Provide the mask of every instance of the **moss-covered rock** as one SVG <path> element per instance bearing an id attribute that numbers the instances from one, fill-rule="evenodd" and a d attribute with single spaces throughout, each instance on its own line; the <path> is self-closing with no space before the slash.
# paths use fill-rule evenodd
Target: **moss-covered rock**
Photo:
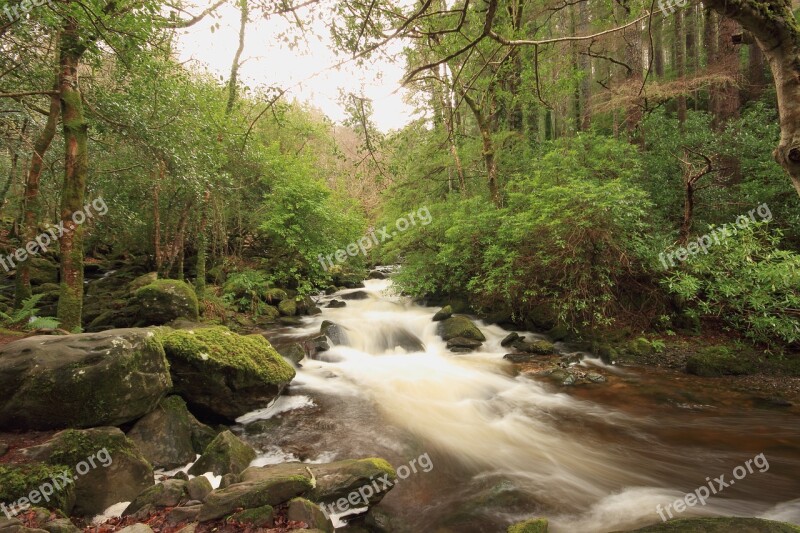
<path id="1" fill-rule="evenodd" d="M 26 509 L 20 509 L 19 505 L 26 504 L 33 504 L 68 513 L 72 510 L 75 503 L 75 485 L 65 483 L 57 488 L 53 484 L 53 479 L 58 483 L 65 475 L 70 479 L 73 475 L 69 466 L 40 463 L 31 463 L 19 465 L 0 465 L 0 502 L 5 503 L 10 513 L 22 512 Z M 48 497 L 49 501 L 40 500 L 29 502 L 32 491 L 41 490 L 46 482 L 49 486 L 44 492 L 53 492 Z M 20 502 L 21 497 L 27 499 Z"/>
<path id="2" fill-rule="evenodd" d="M 265 406 L 277 397 L 295 376 L 295 369 L 278 354 L 268 341 L 261 335 L 240 336 L 223 327 L 217 326 L 195 330 L 164 330 L 159 334 L 171 366 L 175 392 L 185 398 L 193 412 L 213 418 L 230 421 L 246 413 Z"/>
<path id="3" fill-rule="evenodd" d="M 688 373 L 704 377 L 716 377 L 726 375 L 746 375 L 755 373 L 756 369 L 755 363 L 749 359 L 743 354 L 736 354 L 729 348 L 722 346 L 712 346 L 702 350 L 688 358 L 686 369 Z"/>
<path id="4" fill-rule="evenodd" d="M 268 504 L 264 506 L 246 510 L 233 514 L 228 521 L 235 523 L 258 528 L 271 527 L 274 525 L 274 508 Z"/>
<path id="5" fill-rule="evenodd" d="M 543 518 L 529 520 L 509 526 L 506 533 L 548 533 L 549 524 L 547 520 Z"/>
<path id="6" fill-rule="evenodd" d="M 791 524 L 755 518 L 720 517 L 712 518 L 695 518 L 671 520 L 631 531 L 630 533 L 759 533 L 800 533 L 800 527 Z"/>
<path id="7" fill-rule="evenodd" d="M 517 350 L 526 354 L 545 355 L 550 355 L 555 353 L 555 348 L 552 342 L 541 340 L 528 341 L 520 339 L 512 343 L 512 346 Z"/>
<path id="8" fill-rule="evenodd" d="M 128 516 L 132 515 L 148 506 L 156 509 L 161 508 L 175 507 L 185 502 L 189 499 L 186 481 L 178 479 L 169 479 L 161 483 L 150 486 L 146 488 L 137 495 L 124 511 L 123 515 Z"/>
<path id="9" fill-rule="evenodd" d="M 163 325 L 179 318 L 185 318 L 191 320 L 199 319 L 198 300 L 194 290 L 189 284 L 178 280 L 158 280 L 137 290 L 131 304 L 140 306 L 141 311 L 136 326 Z"/>
<path id="10" fill-rule="evenodd" d="M 307 492 L 313 488 L 313 484 L 309 477 L 301 475 L 292 475 L 288 476 L 275 476 L 268 479 L 238 483 L 213 491 L 206 499 L 198 517 L 199 522 L 210 521 L 228 516 L 240 509 L 244 510 L 261 508 L 265 506 L 275 506 Z"/>
<path id="11" fill-rule="evenodd" d="M 281 302 L 288 299 L 289 297 L 286 291 L 282 289 L 278 288 L 270 288 L 263 291 L 263 299 L 267 302 L 274 304 Z"/>
<path id="12" fill-rule="evenodd" d="M 199 422 L 189 411 L 184 400 L 178 396 L 171 396 L 161 401 L 158 408 L 138 421 L 127 435 L 155 468 L 169 469 L 184 465 L 194 460 L 197 453 L 201 453 L 216 434 L 213 429 Z"/>
<path id="13" fill-rule="evenodd" d="M 172 385 L 167 362 L 162 345 L 150 329 L 129 329 L 68 336 L 37 336 L 14 342 L 0 348 L 0 390 L 4 391 L 0 399 L 0 428 L 15 429 L 55 429 L 67 427 L 92 427 L 106 425 L 119 425 L 140 418 L 154 409 Z"/>
<path id="14" fill-rule="evenodd" d="M 452 317 L 453 313 L 452 306 L 448 305 L 441 309 L 436 313 L 434 315 L 432 320 L 436 322 L 443 321 L 448 319 Z"/>
<path id="15" fill-rule="evenodd" d="M 446 341 L 459 337 L 484 342 L 486 338 L 477 326 L 467 318 L 462 316 L 454 316 L 439 323 L 437 331 L 440 336 Z"/>
<path id="16" fill-rule="evenodd" d="M 72 512 L 77 515 L 88 516 L 100 513 L 112 505 L 122 501 L 130 501 L 145 489 L 152 486 L 154 479 L 152 467 L 135 446 L 119 429 L 110 427 L 85 430 L 68 430 L 58 433 L 49 441 L 42 445 L 28 449 L 28 453 L 37 459 L 56 465 L 72 465 L 77 475 L 74 479 L 76 502 Z"/>
<path id="17" fill-rule="evenodd" d="M 297 313 L 297 303 L 293 300 L 287 299 L 280 302 L 278 306 L 279 313 L 284 316 L 295 316 Z"/>
<path id="18" fill-rule="evenodd" d="M 215 475 L 238 474 L 245 470 L 257 455 L 254 449 L 229 431 L 224 431 L 218 435 L 208 446 L 202 455 L 187 472 L 192 475 L 199 476 L 207 472 L 211 472 Z"/>
<path id="19" fill-rule="evenodd" d="M 318 529 L 327 533 L 334 533 L 333 523 L 318 505 L 304 498 L 299 497 L 290 500 L 287 511 L 287 517 L 289 521 L 304 522 L 308 528 Z"/>
<path id="20" fill-rule="evenodd" d="M 298 364 L 306 357 L 306 353 L 304 348 L 302 344 L 297 342 L 281 347 L 277 348 L 278 352 L 284 357 L 293 363 Z"/>
<path id="21" fill-rule="evenodd" d="M 158 273 L 154 272 L 151 272 L 138 277 L 133 280 L 128 284 L 127 289 L 128 293 L 134 294 L 140 289 L 148 285 L 155 283 L 158 279 Z"/>

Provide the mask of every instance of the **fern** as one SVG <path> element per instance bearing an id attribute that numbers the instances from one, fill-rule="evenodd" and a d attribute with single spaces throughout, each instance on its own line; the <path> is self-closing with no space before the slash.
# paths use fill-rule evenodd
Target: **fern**
<path id="1" fill-rule="evenodd" d="M 56 329 L 60 326 L 60 321 L 52 317 L 32 317 L 28 323 L 27 328 L 32 330 L 47 329 Z"/>
<path id="2" fill-rule="evenodd" d="M 9 326 L 16 325 L 34 318 L 37 312 L 36 307 L 39 301 L 43 298 L 44 294 L 37 294 L 23 301 L 20 309 L 15 310 L 10 314 L 0 312 L 0 322 L 4 326 Z"/>

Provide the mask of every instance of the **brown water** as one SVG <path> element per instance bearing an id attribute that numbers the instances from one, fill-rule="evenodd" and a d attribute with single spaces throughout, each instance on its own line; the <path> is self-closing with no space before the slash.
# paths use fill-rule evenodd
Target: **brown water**
<path id="1" fill-rule="evenodd" d="M 399 468 L 428 453 L 433 465 L 429 472 L 419 469 L 398 483 L 379 506 L 394 516 L 395 531 L 502 532 L 512 522 L 535 516 L 547 516 L 554 532 L 601 532 L 628 529 L 661 521 L 656 506 L 663 508 L 693 491 L 723 475 L 728 486 L 710 499 L 673 516 L 722 515 L 761 516 L 800 524 L 800 413 L 797 408 L 769 408 L 745 394 L 725 390 L 718 381 L 647 369 L 607 367 L 595 359 L 587 359 L 610 378 L 607 384 L 561 389 L 525 376 L 514 376 L 512 367 L 503 361 L 500 340 L 508 333 L 496 326 L 480 325 L 488 339 L 479 353 L 451 354 L 435 333 L 434 311 L 385 294 L 390 282 L 370 281 L 367 300 L 349 301 L 347 308 L 328 310 L 299 329 L 274 334 L 302 338 L 318 331 L 323 318 L 347 327 L 348 345 L 335 347 L 317 360 L 306 360 L 288 395 L 266 411 L 242 418 L 243 425 L 266 418 L 259 433 L 250 425 L 248 439 L 261 450 L 260 465 L 296 459 L 317 462 L 380 455 Z M 409 353 L 392 346 L 400 331 L 413 333 L 425 344 L 425 352 Z"/>

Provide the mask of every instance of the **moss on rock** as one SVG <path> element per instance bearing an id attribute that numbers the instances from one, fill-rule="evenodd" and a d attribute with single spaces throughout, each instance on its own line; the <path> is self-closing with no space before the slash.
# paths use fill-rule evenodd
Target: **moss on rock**
<path id="1" fill-rule="evenodd" d="M 19 465 L 0 465 L 0 500 L 11 510 L 10 506 L 16 503 L 22 498 L 28 498 L 32 491 L 39 490 L 45 482 L 52 486 L 52 481 L 61 479 L 60 474 L 66 474 L 73 476 L 70 468 L 64 465 L 59 465 L 39 463 L 31 463 Z M 53 492 L 48 501 L 34 502 L 39 505 L 69 513 L 75 503 L 74 484 L 69 484 Z"/>
<path id="2" fill-rule="evenodd" d="M 688 358 L 686 370 L 691 374 L 706 377 L 717 377 L 725 375 L 746 375 L 756 373 L 756 365 L 743 354 L 737 354 L 727 347 L 721 346 L 711 346 L 704 349 Z"/>
<path id="3" fill-rule="evenodd" d="M 438 329 L 438 333 L 445 341 L 460 337 L 483 342 L 486 339 L 480 329 L 467 318 L 462 316 L 456 316 L 447 319 L 439 323 Z"/>
<path id="4" fill-rule="evenodd" d="M 507 533 L 547 533 L 549 525 L 547 519 L 541 518 L 537 518 L 518 523 L 508 527 Z"/>
<path id="5" fill-rule="evenodd" d="M 132 304 L 141 306 L 141 313 L 138 325 L 163 325 L 179 318 L 185 318 L 191 320 L 197 320 L 199 316 L 198 300 L 194 289 L 187 283 L 177 280 L 157 280 L 136 291 Z"/>

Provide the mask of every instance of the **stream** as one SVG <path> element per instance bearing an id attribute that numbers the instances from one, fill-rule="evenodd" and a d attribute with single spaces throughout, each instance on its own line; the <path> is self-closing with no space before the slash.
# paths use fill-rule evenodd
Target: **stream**
<path id="1" fill-rule="evenodd" d="M 267 332 L 273 342 L 310 338 L 326 319 L 345 327 L 347 342 L 304 362 L 287 394 L 270 407 L 241 417 L 237 430 L 262 453 L 254 464 L 263 465 L 295 460 L 319 463 L 351 458 L 383 457 L 406 474 L 378 506 L 392 516 L 393 531 L 502 532 L 513 522 L 540 516 L 549 518 L 551 532 L 604 532 L 631 529 L 662 521 L 656 506 L 664 508 L 690 492 L 699 494 L 723 474 L 726 487 L 681 513 L 671 508 L 673 516 L 733 515 L 756 516 L 800 524 L 800 410 L 758 405 L 749 395 L 719 388 L 716 380 L 645 368 L 608 366 L 590 356 L 581 364 L 594 366 L 609 380 L 605 383 L 566 388 L 516 371 L 502 356 L 509 351 L 499 345 L 508 332 L 497 326 L 477 323 L 488 339 L 476 353 L 452 354 L 436 334 L 435 310 L 392 295 L 390 280 L 369 280 L 365 289 L 348 290 L 324 298 L 322 302 L 361 290 L 369 297 L 346 302 L 348 306 L 305 319 L 302 327 Z M 415 336 L 424 343 L 424 352 L 407 353 L 399 346 Z M 347 517 L 335 515 L 337 525 Z"/>

